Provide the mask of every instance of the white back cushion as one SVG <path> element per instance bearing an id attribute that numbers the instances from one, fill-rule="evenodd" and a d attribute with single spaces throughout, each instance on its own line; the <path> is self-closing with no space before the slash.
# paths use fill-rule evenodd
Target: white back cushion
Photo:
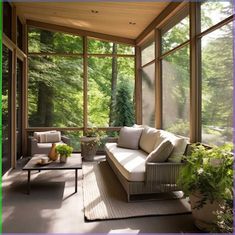
<path id="1" fill-rule="evenodd" d="M 120 147 L 132 149 L 139 149 L 139 142 L 141 134 L 143 129 L 142 128 L 126 127 L 122 127 L 120 131 L 118 141 L 118 147 Z"/>
<path id="2" fill-rule="evenodd" d="M 161 131 L 154 128 L 146 127 L 145 127 L 140 138 L 140 148 L 146 152 L 149 153 L 153 151 L 156 143 L 157 138 L 159 138 L 160 132 Z"/>

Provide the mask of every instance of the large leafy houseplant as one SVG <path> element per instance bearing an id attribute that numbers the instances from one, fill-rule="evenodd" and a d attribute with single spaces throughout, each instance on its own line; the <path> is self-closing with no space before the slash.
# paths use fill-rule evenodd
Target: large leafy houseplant
<path id="1" fill-rule="evenodd" d="M 232 145 L 226 145 L 219 147 L 208 148 L 200 144 L 201 145 L 192 145 L 192 151 L 190 155 L 185 158 L 186 162 L 185 166 L 181 170 L 179 180 L 178 182 L 181 186 L 185 194 L 190 196 L 192 210 L 194 217 L 198 217 L 201 208 L 207 209 L 201 214 L 207 215 L 208 218 L 206 218 L 207 222 L 209 221 L 208 213 L 212 215 L 211 218 L 213 218 L 211 222 L 212 223 L 216 224 L 216 216 L 215 211 L 208 212 L 208 210 L 213 210 L 212 208 L 218 208 L 216 210 L 224 206 L 225 201 L 232 200 L 233 196 L 233 162 Z M 204 220 L 200 218 L 200 221 Z M 199 225 L 198 227 L 203 228 Z"/>

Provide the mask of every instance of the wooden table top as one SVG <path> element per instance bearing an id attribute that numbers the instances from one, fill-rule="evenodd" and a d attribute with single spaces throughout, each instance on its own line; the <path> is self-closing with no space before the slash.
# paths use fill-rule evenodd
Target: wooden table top
<path id="1" fill-rule="evenodd" d="M 66 163 L 60 163 L 59 157 L 56 161 L 53 161 L 48 164 L 44 165 L 39 164 L 37 163 L 41 161 L 39 160 L 47 155 L 41 154 L 35 154 L 23 168 L 23 170 L 55 170 L 62 169 L 60 170 L 78 169 L 82 169 L 82 164 L 81 155 L 79 154 L 74 153 L 69 157 L 68 158 Z"/>

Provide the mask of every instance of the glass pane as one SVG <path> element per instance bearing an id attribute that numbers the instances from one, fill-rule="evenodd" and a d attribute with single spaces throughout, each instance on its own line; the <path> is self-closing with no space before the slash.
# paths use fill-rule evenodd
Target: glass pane
<path id="1" fill-rule="evenodd" d="M 209 144 L 221 145 L 227 142 L 232 142 L 233 138 L 233 112 L 232 108 L 233 104 L 233 44 L 232 23 L 231 23 L 207 35 L 202 38 L 202 142 Z"/>
<path id="2" fill-rule="evenodd" d="M 12 28 L 11 26 L 12 22 L 12 17 L 11 19 L 12 14 L 12 10 L 11 5 L 7 2 L 3 2 L 3 31 L 5 34 L 6 35 L 10 38 L 11 38 Z"/>
<path id="3" fill-rule="evenodd" d="M 11 121 L 10 116 L 10 112 L 11 108 L 10 103 L 10 95 L 11 73 L 12 52 L 6 47 L 3 44 L 2 51 L 2 174 L 3 174 L 8 170 L 10 169 L 11 165 L 10 141 L 10 134 L 11 130 L 10 121 Z"/>
<path id="4" fill-rule="evenodd" d="M 135 47 L 131 46 L 129 46 L 121 44 L 117 44 L 117 54 L 123 54 L 134 55 L 135 53 Z"/>
<path id="5" fill-rule="evenodd" d="M 17 19 L 17 43 L 18 47 L 22 50 L 23 46 L 23 26 L 18 17 Z"/>
<path id="6" fill-rule="evenodd" d="M 189 39 L 189 16 L 187 16 L 178 23 L 177 24 L 162 35 L 162 53 L 166 52 L 176 47 Z"/>
<path id="7" fill-rule="evenodd" d="M 53 32 L 36 28 L 29 28 L 28 39 L 28 47 L 29 53 L 49 52 L 54 53 L 82 53 L 83 51 L 83 46 L 82 37 L 63 33 L 57 32 Z"/>
<path id="8" fill-rule="evenodd" d="M 17 142 L 17 159 L 19 159 L 22 155 L 22 102 L 23 104 L 22 96 L 22 92 L 23 74 L 23 63 L 21 60 L 17 59 L 17 84 L 16 103 L 16 108 L 17 122 L 16 120 L 17 128 L 16 132 Z"/>
<path id="9" fill-rule="evenodd" d="M 73 152 L 80 152 L 81 150 L 80 136 L 81 138 L 83 135 L 83 131 L 62 131 L 62 135 L 63 135 L 70 138 L 70 144 L 73 148 Z"/>
<path id="10" fill-rule="evenodd" d="M 141 64 L 144 65 L 151 61 L 155 59 L 155 43 L 153 42 L 146 47 L 142 49 L 141 54 Z"/>
<path id="11" fill-rule="evenodd" d="M 189 136 L 189 119 L 190 91 L 189 93 L 190 85 L 190 77 L 189 50 L 188 46 L 183 48 L 168 56 L 162 61 L 163 91 L 163 129 L 167 130 L 176 134 L 185 136 Z"/>
<path id="12" fill-rule="evenodd" d="M 229 0 L 223 1 L 219 0 L 215 0 L 213 1 L 207 1 L 202 3 L 201 6 L 201 30 L 202 32 L 214 25 L 225 19 L 233 14 L 233 0 Z"/>
<path id="13" fill-rule="evenodd" d="M 45 127 L 79 127 L 83 126 L 83 77 L 82 79 L 83 71 L 83 62 L 82 58 L 54 56 L 33 56 L 29 58 L 29 75 L 28 98 L 28 107 L 29 126 L 36 127 L 44 126 Z"/>
<path id="14" fill-rule="evenodd" d="M 134 124 L 134 107 L 133 103 L 134 91 L 134 58 L 112 58 L 108 57 L 104 58 L 91 57 L 88 61 L 89 68 L 88 69 L 88 125 L 91 127 L 95 126 L 97 127 L 120 126 L 127 125 L 129 126 Z M 123 110 L 123 109 L 125 109 L 125 114 Z"/>
<path id="15" fill-rule="evenodd" d="M 143 68 L 142 73 L 142 115 L 143 123 L 144 125 L 148 125 L 154 127 L 155 125 L 155 65 L 154 63 L 152 64 L 147 66 Z"/>
<path id="16" fill-rule="evenodd" d="M 88 53 L 93 54 L 112 54 L 113 52 L 113 43 L 111 42 L 102 41 L 94 39 L 90 39 L 89 37 L 88 42 Z"/>

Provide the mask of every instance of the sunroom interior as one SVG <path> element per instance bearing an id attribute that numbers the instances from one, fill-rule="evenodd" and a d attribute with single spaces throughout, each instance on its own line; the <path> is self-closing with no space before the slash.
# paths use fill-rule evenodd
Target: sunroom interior
<path id="1" fill-rule="evenodd" d="M 109 137 L 116 137 L 122 126 L 131 126 L 136 123 L 170 131 L 175 134 L 187 137 L 191 143 L 201 142 L 210 145 L 220 145 L 233 141 L 233 116 L 232 112 L 233 88 L 233 1 L 207 1 L 111 2 L 75 2 L 71 3 L 55 2 L 4 2 L 2 4 L 3 15 L 2 59 L 2 175 L 16 167 L 19 160 L 30 156 L 30 145 L 29 138 L 35 131 L 58 130 L 70 138 L 74 152 L 81 152 L 80 139 L 90 129 L 96 127 Z"/>

